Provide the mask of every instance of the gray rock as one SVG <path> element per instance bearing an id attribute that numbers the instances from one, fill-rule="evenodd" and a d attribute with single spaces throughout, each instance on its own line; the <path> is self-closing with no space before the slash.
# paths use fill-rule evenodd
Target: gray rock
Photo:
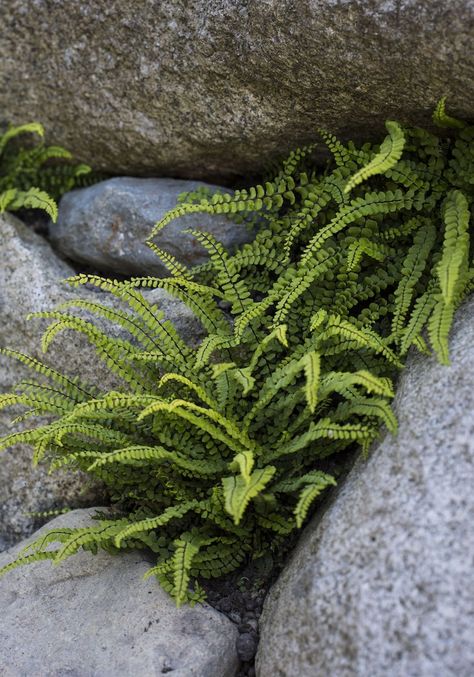
<path id="1" fill-rule="evenodd" d="M 20 123 L 33 118 L 43 122 L 53 141 L 63 144 L 83 160 L 116 174 L 181 176 L 188 178 L 233 177 L 261 171 L 268 161 L 298 144 L 315 140 L 315 131 L 320 125 L 346 138 L 371 136 L 379 139 L 386 118 L 426 124 L 436 100 L 447 94 L 453 113 L 471 117 L 474 111 L 472 31 L 474 15 L 472 0 L 217 0 L 114 1 L 2 0 L 2 31 L 0 37 L 0 85 L 2 118 Z"/>
<path id="2" fill-rule="evenodd" d="M 474 611 L 474 540 L 473 536 L 474 496 L 472 489 L 474 445 L 474 298 L 460 308 L 451 339 L 452 366 L 443 368 L 434 361 L 413 354 L 400 382 L 396 400 L 400 429 L 397 439 L 387 435 L 366 460 L 360 458 L 323 516 L 311 521 L 286 569 L 268 596 L 261 621 L 261 639 L 257 659 L 257 675 L 278 677 L 328 675 L 340 677 L 434 677 L 470 677 L 474 672 L 474 636 L 471 628 Z"/>
<path id="3" fill-rule="evenodd" d="M 55 567 L 49 562 L 41 562 L 14 570 L 0 579 L 0 666 L 3 677 L 23 677 L 27 675 L 40 675 L 46 677 L 63 677 L 67 675 L 81 677 L 127 677 L 131 675 L 151 677 L 169 672 L 176 677 L 231 677 L 236 674 L 237 660 L 235 645 L 237 630 L 230 621 L 207 605 L 176 609 L 174 603 L 153 578 L 143 581 L 142 576 L 151 567 L 144 554 L 137 552 L 112 556 L 100 551 L 96 556 L 82 552 Z M 83 527 L 90 523 L 89 511 L 77 510 L 49 522 L 41 531 L 63 527 Z M 10 561 L 28 541 L 0 556 L 0 567 Z"/>
<path id="4" fill-rule="evenodd" d="M 159 258 L 146 244 L 154 224 L 176 205 L 179 194 L 202 187 L 219 188 L 208 184 L 172 179 L 141 179 L 121 177 L 104 181 L 87 188 L 75 190 L 65 194 L 60 203 L 58 222 L 50 225 L 50 236 L 54 246 L 73 260 L 85 263 L 100 270 L 109 270 L 125 275 L 129 274 L 166 276 L 170 274 Z M 173 255 L 187 265 L 201 264 L 207 260 L 207 252 L 192 236 L 181 231 L 190 228 L 211 232 L 228 250 L 250 239 L 250 231 L 244 224 L 236 224 L 225 217 L 202 214 L 192 214 L 172 221 L 152 239 L 155 244 Z"/>
<path id="5" fill-rule="evenodd" d="M 58 258 L 48 243 L 13 216 L 0 215 L 0 347 L 9 347 L 37 357 L 47 362 L 49 358 L 56 369 L 77 376 L 90 383 L 99 384 L 104 390 L 123 387 L 123 383 L 106 368 L 84 337 L 76 332 L 66 331 L 58 335 L 46 356 L 41 353 L 40 338 L 46 322 L 36 320 L 26 321 L 25 316 L 30 312 L 52 309 L 58 303 L 78 298 L 110 303 L 109 296 L 84 288 L 74 290 L 62 284 L 62 280 L 75 274 L 71 267 Z M 26 445 L 19 445 L 0 454 L 0 550 L 15 542 L 32 531 L 37 523 L 30 513 L 68 505 L 75 507 L 93 504 L 104 497 L 102 488 L 81 474 L 62 471 L 49 475 L 44 467 L 31 465 L 31 448 Z M 201 328 L 189 309 L 160 290 L 155 290 L 147 295 L 154 302 L 158 303 L 168 317 L 174 320 L 178 329 L 187 340 L 194 340 L 199 334 Z M 12 386 L 31 373 L 12 360 L 0 355 L 0 392 L 9 391 Z M 0 435 L 13 431 L 11 410 L 0 410 Z M 120 336 L 120 331 L 108 323 L 107 328 L 111 335 Z M 106 324 L 98 321 L 98 327 L 105 329 Z"/>

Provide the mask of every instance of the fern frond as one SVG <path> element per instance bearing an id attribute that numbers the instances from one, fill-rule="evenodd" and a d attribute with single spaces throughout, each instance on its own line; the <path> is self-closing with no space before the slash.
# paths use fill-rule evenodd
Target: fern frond
<path id="1" fill-rule="evenodd" d="M 450 364 L 449 356 L 448 339 L 450 329 L 452 324 L 454 313 L 454 306 L 445 304 L 444 299 L 440 298 L 437 302 L 430 317 L 428 324 L 428 333 L 431 344 L 436 353 L 441 364 L 448 365 Z"/>
<path id="2" fill-rule="evenodd" d="M 416 285 L 425 269 L 427 260 L 435 241 L 436 234 L 434 226 L 430 223 L 428 223 L 418 230 L 415 235 L 412 246 L 409 250 L 402 267 L 402 277 L 395 292 L 395 305 L 392 323 L 392 331 L 394 335 L 400 336 L 404 326 L 405 318 L 410 306 L 412 300 Z"/>
<path id="3" fill-rule="evenodd" d="M 239 470 L 243 479 L 246 483 L 250 482 L 251 474 L 254 464 L 254 457 L 252 451 L 245 451 L 236 455 L 233 460 L 229 465 L 231 470 Z"/>
<path id="4" fill-rule="evenodd" d="M 302 361 L 306 379 L 306 382 L 304 390 L 307 403 L 311 412 L 314 413 L 316 407 L 320 373 L 320 355 L 315 351 L 310 351 L 303 356 Z"/>
<path id="5" fill-rule="evenodd" d="M 31 564 L 41 561 L 50 560 L 54 560 L 56 555 L 56 551 L 52 551 L 42 552 L 37 552 L 27 555 L 23 557 L 19 557 L 13 561 L 3 566 L 0 570 L 0 577 L 17 568 L 24 565 Z"/>
<path id="6" fill-rule="evenodd" d="M 163 513 L 155 517 L 147 518 L 130 524 L 114 535 L 114 542 L 116 547 L 120 548 L 123 541 L 129 539 L 136 534 L 143 531 L 152 531 L 158 527 L 163 526 L 173 519 L 178 519 L 184 516 L 188 512 L 193 510 L 199 505 L 199 501 L 189 501 L 178 505 L 172 506 L 163 511 Z"/>
<path id="7" fill-rule="evenodd" d="M 394 191 L 368 193 L 364 196 L 352 200 L 349 204 L 342 206 L 334 218 L 313 236 L 304 250 L 299 265 L 305 265 L 310 261 L 316 251 L 321 248 L 326 240 L 336 235 L 350 224 L 364 217 L 390 213 L 405 209 L 410 209 L 413 205 L 415 195 L 413 191 L 404 192 L 398 189 Z"/>
<path id="8" fill-rule="evenodd" d="M 447 97 L 442 97 L 438 102 L 434 111 L 433 116 L 433 121 L 437 126 L 442 127 L 453 128 L 458 129 L 462 129 L 466 126 L 464 122 L 460 120 L 454 118 L 447 115 L 445 110 L 446 100 Z"/>
<path id="9" fill-rule="evenodd" d="M 393 412 L 386 400 L 374 397 L 368 398 L 362 398 L 360 397 L 340 405 L 336 413 L 337 417 L 341 416 L 344 420 L 353 414 L 357 414 L 370 417 L 377 417 L 381 419 L 391 433 L 395 434 L 397 430 L 397 421 Z"/>
<path id="10" fill-rule="evenodd" d="M 173 593 L 178 609 L 186 598 L 190 576 L 190 572 L 194 558 L 199 551 L 203 543 L 203 538 L 194 534 L 189 533 L 183 535 L 175 541 L 175 551 L 173 559 L 174 575 L 174 589 Z"/>
<path id="11" fill-rule="evenodd" d="M 322 342 L 332 337 L 339 337 L 357 345 L 374 351 L 382 355 L 390 363 L 396 366 L 400 366 L 399 360 L 394 352 L 388 347 L 383 339 L 374 331 L 367 327 L 358 327 L 354 323 L 344 319 L 336 315 L 330 315 L 328 319 L 326 328 L 318 337 L 318 342 Z"/>
<path id="12" fill-rule="evenodd" d="M 357 423 L 339 424 L 332 421 L 328 418 L 324 418 L 315 423 L 311 423 L 306 432 L 301 435 L 295 437 L 289 444 L 280 446 L 279 448 L 265 455 L 265 461 L 274 461 L 280 457 L 295 453 L 307 447 L 314 441 L 327 438 L 337 440 L 363 441 L 374 437 L 374 428 Z"/>
<path id="13" fill-rule="evenodd" d="M 225 468 L 225 463 L 220 463 L 217 461 L 208 462 L 199 460 L 191 460 L 173 451 L 168 450 L 160 446 L 140 446 L 129 446 L 122 449 L 117 449 L 112 452 L 102 454 L 87 468 L 91 472 L 97 468 L 112 463 L 132 463 L 136 461 L 164 461 L 170 463 L 171 466 L 196 476 L 218 475 Z"/>
<path id="14" fill-rule="evenodd" d="M 405 137 L 403 131 L 397 122 L 387 121 L 385 125 L 389 133 L 383 142 L 379 151 L 367 165 L 362 168 L 355 174 L 351 178 L 344 189 L 346 193 L 351 191 L 355 187 L 372 176 L 383 173 L 394 166 L 400 160 L 405 144 Z"/>
<path id="15" fill-rule="evenodd" d="M 329 486 L 335 486 L 336 482 L 333 477 L 324 473 L 319 473 L 319 476 L 306 485 L 299 495 L 297 504 L 294 510 L 294 513 L 297 527 L 300 528 L 305 520 L 311 505 L 316 498 Z"/>
<path id="16" fill-rule="evenodd" d="M 56 202 L 45 191 L 32 187 L 26 191 L 16 190 L 14 197 L 7 206 L 11 210 L 17 210 L 21 208 L 40 209 L 44 210 L 49 215 L 53 222 L 57 221 L 58 211 Z"/>
<path id="17" fill-rule="evenodd" d="M 470 214 L 468 202 L 462 192 L 457 189 L 448 194 L 445 205 L 444 218 L 446 227 L 445 231 L 442 255 L 437 268 L 437 273 L 445 304 L 450 305 L 455 294 L 461 267 L 468 254 L 469 248 L 469 235 L 468 231 L 470 218 Z"/>
<path id="18" fill-rule="evenodd" d="M 191 279 L 191 275 L 186 266 L 177 260 L 174 256 L 158 247 L 155 243 L 148 241 L 147 243 L 148 247 L 152 250 L 168 269 L 173 277 L 180 277 L 188 279 Z"/>
<path id="19" fill-rule="evenodd" d="M 233 518 L 237 526 L 240 522 L 249 502 L 258 495 L 263 490 L 274 475 L 276 471 L 275 466 L 266 466 L 265 468 L 254 470 L 246 480 L 243 476 L 232 476 L 223 478 L 222 483 L 225 499 L 225 509 Z"/>
<path id="20" fill-rule="evenodd" d="M 18 126 L 10 126 L 0 137 L 0 154 L 3 151 L 7 143 L 13 138 L 21 134 L 26 133 L 31 133 L 36 134 L 43 138 L 44 134 L 44 130 L 43 126 L 39 123 L 33 122 L 34 123 L 29 123 Z"/>
<path id="21" fill-rule="evenodd" d="M 400 352 L 403 356 L 419 336 L 437 302 L 437 284 L 432 280 L 426 291 L 418 298 L 414 306 L 412 314 L 400 341 Z"/>

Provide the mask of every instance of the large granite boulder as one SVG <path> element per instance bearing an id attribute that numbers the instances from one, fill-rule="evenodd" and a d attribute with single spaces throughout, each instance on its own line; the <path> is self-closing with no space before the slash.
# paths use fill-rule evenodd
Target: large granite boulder
<path id="1" fill-rule="evenodd" d="M 113 271 L 120 274 L 151 275 L 163 276 L 170 274 L 159 258 L 146 244 L 154 225 L 170 210 L 176 206 L 179 194 L 203 188 L 216 189 L 220 187 L 196 182 L 172 179 L 142 179 L 121 177 L 107 180 L 86 188 L 71 191 L 64 195 L 60 203 L 58 221 L 50 225 L 50 236 L 54 246 L 73 260 L 84 263 L 103 271 Z M 200 214 L 187 215 L 172 221 L 153 238 L 153 242 L 162 249 L 175 256 L 183 263 L 190 266 L 202 263 L 207 259 L 207 252 L 191 234 L 182 232 L 188 228 L 210 232 L 229 250 L 249 240 L 251 236 L 249 229 L 244 223 L 237 224 L 223 216 Z"/>
<path id="2" fill-rule="evenodd" d="M 58 0 L 2 0 L 2 29 L 0 37 L 1 118 L 15 122 L 37 119 L 45 124 L 51 140 L 63 144 L 83 160 L 114 173 L 182 176 L 188 178 L 233 177 L 260 171 L 268 161 L 296 145 L 314 139 L 318 125 L 346 137 L 380 136 L 385 117 L 425 124 L 437 99 L 447 94 L 451 111 L 462 116 L 474 114 L 472 34 L 474 11 L 472 0 L 247 0 L 194 1 L 84 0 L 75 3 Z"/>
<path id="3" fill-rule="evenodd" d="M 18 677 L 28 675 L 94 677 L 118 677 L 131 675 L 152 677 L 170 672 L 176 677 L 234 677 L 238 664 L 236 649 L 237 628 L 230 620 L 207 605 L 178 608 L 153 578 L 143 581 L 142 576 L 151 566 L 144 554 L 139 552 L 112 556 L 100 551 L 96 556 L 82 552 L 56 567 L 47 561 L 16 569 L 0 579 L 0 671 L 3 677 Z M 52 520 L 41 532 L 54 528 L 87 526 L 91 521 L 87 510 L 77 510 Z M 0 568 L 12 560 L 29 540 L 0 556 Z"/>
<path id="4" fill-rule="evenodd" d="M 257 660 L 257 675 L 276 677 L 330 675 L 341 677 L 469 677 L 474 674 L 474 638 L 472 622 L 474 611 L 474 494 L 472 490 L 474 447 L 474 298 L 461 307 L 452 333 L 451 348 L 452 366 L 445 367 L 418 355 L 412 355 L 399 385 L 395 404 L 401 427 L 397 438 L 387 435 L 366 460 L 360 458 L 323 516 L 311 521 L 290 561 L 266 601 L 261 626 L 261 639 Z"/>
<path id="5" fill-rule="evenodd" d="M 61 302 L 80 298 L 111 304 L 110 296 L 84 288 L 74 290 L 62 284 L 62 280 L 75 274 L 74 269 L 57 256 L 46 241 L 13 216 L 0 214 L 0 347 L 9 347 L 51 362 L 56 369 L 80 377 L 85 381 L 99 385 L 105 390 L 124 386 L 120 380 L 110 372 L 84 337 L 76 332 L 66 331 L 58 335 L 46 356 L 41 353 L 40 340 L 45 321 L 26 320 L 27 313 L 51 309 Z M 77 507 L 94 504 L 103 499 L 102 489 L 81 474 L 63 471 L 48 475 L 47 470 L 40 466 L 33 468 L 31 464 L 32 449 L 26 445 L 19 445 L 0 454 L 0 550 L 31 532 L 36 522 L 32 513 L 66 505 Z M 202 329 L 190 310 L 182 303 L 173 299 L 160 289 L 148 293 L 149 298 L 160 306 L 185 338 L 191 341 L 198 337 Z M 0 355 L 0 392 L 5 392 L 30 373 L 15 361 Z M 0 410 L 0 436 L 12 431 L 11 410 Z M 111 335 L 121 336 L 120 329 L 107 323 L 107 330 Z"/>

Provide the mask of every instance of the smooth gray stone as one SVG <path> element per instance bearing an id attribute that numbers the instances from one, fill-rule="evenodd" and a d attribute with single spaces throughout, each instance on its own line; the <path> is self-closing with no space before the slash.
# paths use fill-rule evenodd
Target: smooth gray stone
<path id="1" fill-rule="evenodd" d="M 397 438 L 388 435 L 375 446 L 367 460 L 360 458 L 323 516 L 315 517 L 305 531 L 292 558 L 266 600 L 260 626 L 261 638 L 257 659 L 257 674 L 261 677 L 312 677 L 329 675 L 339 677 L 471 677 L 474 673 L 474 494 L 473 490 L 474 422 L 474 297 L 460 307 L 451 336 L 451 367 L 442 367 L 433 360 L 412 353 L 395 397 L 400 429 Z"/>
<path id="2" fill-rule="evenodd" d="M 120 177 L 107 180 L 86 188 L 74 190 L 64 195 L 60 202 L 58 222 L 50 224 L 50 235 L 53 245 L 72 260 L 85 263 L 102 271 L 111 271 L 122 274 L 169 276 L 170 272 L 146 243 L 155 224 L 170 210 L 176 206 L 179 195 L 209 184 L 173 179 L 141 179 L 126 177 Z M 237 224 L 222 215 L 211 215 L 197 213 L 174 219 L 152 239 L 155 244 L 188 266 L 204 263 L 208 258 L 207 252 L 192 235 L 183 231 L 190 228 L 212 233 L 224 246 L 227 251 L 251 239 L 250 229 L 244 224 Z"/>
<path id="3" fill-rule="evenodd" d="M 27 313 L 54 309 L 61 302 L 76 299 L 84 299 L 118 307 L 110 295 L 82 287 L 75 291 L 61 282 L 76 272 L 57 256 L 46 241 L 13 216 L 3 213 L 0 217 L 0 347 L 8 347 L 34 356 L 62 372 L 81 377 L 86 382 L 97 385 L 104 390 L 125 387 L 120 378 L 111 373 L 82 334 L 68 330 L 58 334 L 46 355 L 41 352 L 41 335 L 49 322 L 42 320 L 25 320 Z M 0 454 L 0 550 L 16 542 L 33 530 L 37 521 L 29 513 L 48 510 L 60 506 L 80 507 L 94 504 L 103 499 L 103 489 L 81 473 L 61 471 L 49 475 L 44 466 L 31 467 L 32 451 L 28 445 L 21 444 Z M 191 311 L 180 301 L 174 299 L 160 289 L 145 293 L 148 299 L 162 308 L 168 318 L 172 319 L 183 337 L 190 342 L 195 342 L 203 330 Z M 9 391 L 20 380 L 32 376 L 32 372 L 13 360 L 0 354 L 0 393 Z M 2 409 L 0 413 L 0 436 L 19 428 L 10 424 L 15 415 L 12 409 Z M 129 338 L 116 325 L 93 318 L 96 325 L 113 336 Z M 31 426 L 31 419 L 24 422 L 25 427 Z"/>
<path id="4" fill-rule="evenodd" d="M 37 119 L 45 125 L 50 140 L 68 147 L 77 157 L 114 174 L 165 176 L 212 179 L 259 174 L 271 160 L 300 144 L 315 141 L 318 126 L 347 138 L 381 138 L 385 118 L 426 125 L 437 100 L 447 94 L 451 113 L 469 118 L 474 112 L 472 31 L 474 18 L 473 0 L 213 0 L 163 0 L 154 3 L 147 0 L 83 0 L 74 3 L 61 0 L 2 0 L 2 30 L 0 36 L 0 83 L 2 119 L 18 123 Z"/>
<path id="5" fill-rule="evenodd" d="M 143 574 L 152 566 L 143 553 L 135 552 L 111 556 L 102 551 L 95 556 L 82 551 L 55 567 L 48 560 L 19 568 L 6 574 L 0 581 L 0 671 L 3 677 L 29 677 L 33 675 L 44 677 L 151 677 L 169 673 L 176 677 L 234 677 L 238 662 L 235 646 L 237 629 L 227 618 L 206 604 L 177 609 L 171 597 L 161 589 L 154 578 L 143 581 Z M 84 527 L 91 523 L 89 510 L 77 510 L 52 520 L 39 533 L 62 527 Z M 0 556 L 0 568 L 12 560 L 30 539 Z"/>

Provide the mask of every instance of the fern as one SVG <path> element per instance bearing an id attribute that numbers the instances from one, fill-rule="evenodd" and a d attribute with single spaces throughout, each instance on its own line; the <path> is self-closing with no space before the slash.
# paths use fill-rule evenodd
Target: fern
<path id="1" fill-rule="evenodd" d="M 18 136 L 27 134 L 39 136 L 41 140 L 44 135 L 44 128 L 39 123 L 30 123 L 15 127 L 11 126 L 0 132 L 0 211 L 15 211 L 21 209 L 41 209 L 55 222 L 58 214 L 56 201 L 63 193 L 77 186 L 86 185 L 95 179 L 90 168 L 84 164 L 74 165 L 69 162 L 72 157 L 69 152 L 59 146 L 45 146 L 42 140 L 38 145 L 20 145 L 16 142 Z"/>
<path id="2" fill-rule="evenodd" d="M 283 547 L 289 534 L 303 525 L 327 489 L 336 484 L 340 470 L 328 473 L 328 457 L 368 450 L 383 426 L 395 434 L 397 424 L 390 403 L 394 395 L 394 381 L 411 346 L 425 353 L 433 348 L 441 362 L 448 363 L 448 336 L 456 308 L 474 287 L 471 242 L 474 189 L 474 128 L 448 117 L 442 100 L 435 119 L 445 127 L 442 138 L 421 129 L 403 128 L 395 122 L 387 123 L 388 135 L 379 146 L 344 144 L 325 132 L 320 134 L 335 158 L 323 171 L 311 164 L 311 147 L 295 150 L 269 180 L 231 193 L 202 191 L 187 195 L 155 227 L 149 239 L 175 217 L 191 213 L 238 215 L 259 227 L 254 240 L 231 255 L 214 236 L 196 230 L 194 237 L 209 251 L 209 262 L 190 270 L 150 242 L 150 246 L 170 270 L 170 277 L 119 281 L 81 274 L 67 281 L 73 288 L 89 283 L 115 299 L 114 306 L 79 299 L 35 316 L 50 321 L 43 338 L 43 349 L 53 351 L 55 334 L 64 329 L 82 332 L 94 346 L 99 358 L 124 382 L 119 390 L 103 393 L 101 387 L 61 374 L 45 363 L 5 348 L 3 356 L 17 359 L 35 373 L 0 398 L 0 408 L 24 407 L 19 421 L 47 413 L 52 419 L 0 438 L 0 449 L 20 443 L 32 444 L 35 462 L 85 471 L 107 484 L 115 512 L 90 528 L 60 530 L 39 538 L 2 571 L 45 558 L 58 563 L 79 550 L 149 548 L 157 559 L 149 572 L 180 604 L 205 598 L 198 579 L 221 576 L 241 566 L 247 559 Z M 202 324 L 205 335 L 198 345 L 188 345 L 159 309 L 141 294 L 143 288 L 160 288 L 186 303 Z M 102 323 L 122 327 L 125 337 L 112 340 Z M 0 150 L 15 135 L 13 130 L 0 143 Z M 8 187 L 2 205 L 15 198 Z M 87 320 L 76 314 L 86 310 Z"/>

